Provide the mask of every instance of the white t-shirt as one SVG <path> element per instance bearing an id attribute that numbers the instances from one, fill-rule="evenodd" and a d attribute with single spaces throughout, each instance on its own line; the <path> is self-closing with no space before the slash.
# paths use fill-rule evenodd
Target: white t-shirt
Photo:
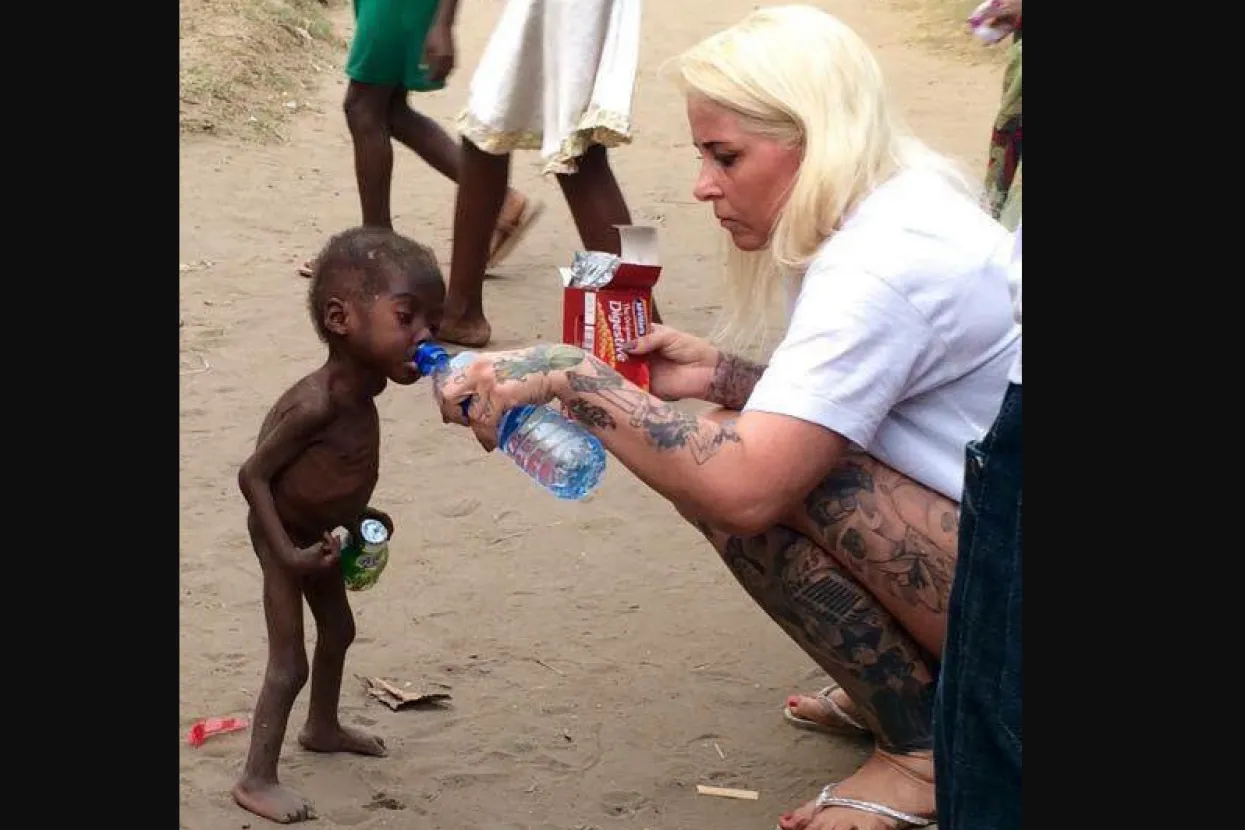
<path id="1" fill-rule="evenodd" d="M 982 437 L 995 419 L 1007 388 L 1008 374 L 1019 353 L 1019 328 L 1013 320 L 1006 270 L 1011 247 L 1008 232 L 968 198 L 934 173 L 910 170 L 897 175 L 868 195 L 816 254 L 802 280 L 785 335 L 744 409 L 782 414 L 827 427 L 908 476 L 958 502 L 962 494 L 965 444 Z"/>
<path id="2" fill-rule="evenodd" d="M 1014 242 L 1008 275 L 1009 287 L 1013 305 L 1015 322 L 1020 326 L 1022 319 L 1022 246 L 1021 232 L 1022 224 L 1018 223 L 1014 236 Z M 1021 345 L 1018 343 L 1015 362 L 1009 375 L 1009 379 L 1013 384 L 1022 385 Z"/>

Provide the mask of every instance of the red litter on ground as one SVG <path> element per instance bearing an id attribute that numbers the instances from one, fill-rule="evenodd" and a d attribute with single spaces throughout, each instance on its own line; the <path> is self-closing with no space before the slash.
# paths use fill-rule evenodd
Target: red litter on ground
<path id="1" fill-rule="evenodd" d="M 195 747 L 201 746 L 208 737 L 245 729 L 248 725 L 248 721 L 243 718 L 208 718 L 196 722 L 189 731 L 188 742 Z"/>

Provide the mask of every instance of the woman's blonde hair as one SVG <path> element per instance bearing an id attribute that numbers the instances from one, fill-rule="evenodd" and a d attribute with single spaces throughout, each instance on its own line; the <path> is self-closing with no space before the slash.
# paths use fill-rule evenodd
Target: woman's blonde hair
<path id="1" fill-rule="evenodd" d="M 847 26 L 827 12 L 811 6 L 793 5 L 758 9 L 734 26 L 707 38 L 673 60 L 685 94 L 702 97 L 736 114 L 744 131 L 802 148 L 801 164 L 784 206 L 780 209 L 766 250 L 743 252 L 731 245 L 727 259 L 728 308 L 719 335 L 737 345 L 754 344 L 764 335 L 769 312 L 786 291 L 796 289 L 802 273 L 819 246 L 836 231 L 857 202 L 897 170 L 920 167 L 937 170 L 967 192 L 973 188 L 952 163 L 929 148 L 912 135 L 890 106 L 880 68 L 866 44 Z"/>

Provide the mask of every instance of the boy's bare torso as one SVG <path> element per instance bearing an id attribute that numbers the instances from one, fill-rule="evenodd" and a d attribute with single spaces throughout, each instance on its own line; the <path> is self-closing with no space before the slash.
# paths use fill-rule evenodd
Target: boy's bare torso
<path id="1" fill-rule="evenodd" d="M 327 380 L 321 372 L 316 372 L 299 381 L 278 399 L 261 424 L 257 443 L 277 426 L 286 414 L 310 401 L 328 395 L 333 414 L 330 422 L 313 436 L 310 442 L 272 481 L 272 492 L 278 515 L 294 543 L 300 546 L 312 544 L 326 532 L 338 526 L 351 527 L 364 514 L 379 477 L 379 419 L 374 400 L 346 401 L 336 399 L 327 388 Z"/>

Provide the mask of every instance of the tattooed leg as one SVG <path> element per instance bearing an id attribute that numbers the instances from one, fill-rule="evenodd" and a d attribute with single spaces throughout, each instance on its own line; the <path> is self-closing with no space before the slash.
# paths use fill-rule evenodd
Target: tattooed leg
<path id="1" fill-rule="evenodd" d="M 917 645 L 872 594 L 843 566 L 805 536 L 782 526 L 755 537 L 730 536 L 702 525 L 700 529 L 719 552 L 729 568 L 750 595 L 790 637 L 857 702 L 860 718 L 872 729 L 882 747 L 899 752 L 929 749 L 932 745 L 931 719 L 935 674 Z"/>
<path id="2" fill-rule="evenodd" d="M 916 815 L 931 815 L 935 812 L 932 749 L 932 709 L 935 675 L 920 649 L 867 589 L 842 565 L 806 537 L 782 526 L 755 537 L 731 536 L 701 525 L 700 529 L 715 546 L 734 575 L 753 598 L 808 655 L 858 702 L 857 713 L 877 737 L 877 750 L 861 769 L 836 786 L 835 795 L 880 803 Z M 875 826 L 865 814 L 842 808 L 818 809 L 812 802 L 780 818 L 779 826 L 785 830 L 827 830 Z"/>
<path id="3" fill-rule="evenodd" d="M 891 614 L 900 626 L 937 661 L 946 632 L 946 611 L 955 564 L 958 526 L 957 505 L 865 454 L 856 451 L 806 497 L 804 509 L 785 522 L 813 540 L 853 574 Z"/>

